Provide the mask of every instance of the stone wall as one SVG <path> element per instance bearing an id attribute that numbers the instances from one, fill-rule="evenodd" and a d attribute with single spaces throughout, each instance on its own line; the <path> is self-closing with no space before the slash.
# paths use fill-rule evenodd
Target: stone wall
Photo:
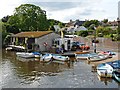
<path id="1" fill-rule="evenodd" d="M 98 38 L 96 39 L 100 41 L 98 42 L 100 43 L 96 44 L 98 50 L 106 50 L 104 49 L 109 50 L 116 51 L 120 51 L 120 42 L 113 41 L 109 38 Z M 74 40 L 75 41 L 82 42 L 90 46 L 91 48 L 92 50 L 93 48 L 92 43 L 92 39 L 90 38 L 79 37 L 75 37 Z"/>

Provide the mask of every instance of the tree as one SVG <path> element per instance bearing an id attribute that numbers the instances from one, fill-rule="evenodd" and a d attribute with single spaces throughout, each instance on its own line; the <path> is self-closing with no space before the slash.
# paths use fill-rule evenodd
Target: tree
<path id="1" fill-rule="evenodd" d="M 46 13 L 47 12 L 43 10 L 38 6 L 37 6 L 30 4 L 23 4 L 21 5 L 15 9 L 15 11 L 14 15 L 11 16 L 8 21 L 9 24 L 16 27 L 21 31 L 36 31 L 47 30 L 49 26 L 49 24 L 47 20 Z"/>
<path id="2" fill-rule="evenodd" d="M 87 21 L 82 25 L 86 27 L 86 28 L 90 27 L 90 25 L 94 24 L 96 27 L 99 26 L 99 21 L 97 20 L 89 20 L 91 21 Z"/>
<path id="3" fill-rule="evenodd" d="M 77 32 L 78 37 L 79 36 L 86 37 L 88 35 L 88 31 L 82 31 L 84 30 Z"/>
<path id="4" fill-rule="evenodd" d="M 106 23 L 108 22 L 108 19 L 104 19 L 103 22 Z"/>

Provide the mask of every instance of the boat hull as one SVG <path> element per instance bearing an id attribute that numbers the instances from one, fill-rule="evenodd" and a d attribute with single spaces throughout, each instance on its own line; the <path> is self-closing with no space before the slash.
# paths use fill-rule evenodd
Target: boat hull
<path id="1" fill-rule="evenodd" d="M 100 64 L 97 66 L 97 72 L 100 77 L 110 77 L 111 79 L 113 71 L 114 70 L 113 67 L 108 64 L 104 63 Z"/>

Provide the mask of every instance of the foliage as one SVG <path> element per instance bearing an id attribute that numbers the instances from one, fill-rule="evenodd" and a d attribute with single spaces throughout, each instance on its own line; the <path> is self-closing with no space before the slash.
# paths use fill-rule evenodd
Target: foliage
<path id="1" fill-rule="evenodd" d="M 78 36 L 86 37 L 88 35 L 88 31 L 80 31 L 78 32 L 77 33 Z"/>
<path id="2" fill-rule="evenodd" d="M 112 29 L 107 27 L 101 27 L 101 26 L 97 28 L 96 31 L 97 36 L 101 35 L 99 36 L 103 35 L 102 36 L 111 34 L 112 33 Z"/>
<path id="3" fill-rule="evenodd" d="M 30 4 L 23 4 L 21 5 L 15 9 L 15 11 L 14 15 L 13 15 L 9 18 L 8 23 L 12 26 L 16 27 L 21 31 L 36 31 L 43 30 L 47 30 L 49 26 L 49 24 L 46 17 L 46 12 L 43 10 L 38 6 L 37 6 Z"/>
<path id="4" fill-rule="evenodd" d="M 86 28 L 91 27 L 89 26 L 93 24 L 97 27 L 99 25 L 99 21 L 97 20 L 89 20 L 91 21 L 87 21 L 82 25 L 86 27 Z"/>
<path id="5" fill-rule="evenodd" d="M 54 26 L 55 25 L 59 25 L 60 29 L 61 28 L 65 27 L 65 24 L 57 20 L 51 19 L 48 20 L 48 21 L 50 25 L 50 30 L 55 31 Z"/>
<path id="6" fill-rule="evenodd" d="M 108 22 L 108 19 L 104 19 L 103 22 L 106 23 Z"/>
<path id="7" fill-rule="evenodd" d="M 6 17 L 5 15 L 2 19 L 1 18 L 2 22 L 7 22 L 10 16 L 8 15 Z"/>

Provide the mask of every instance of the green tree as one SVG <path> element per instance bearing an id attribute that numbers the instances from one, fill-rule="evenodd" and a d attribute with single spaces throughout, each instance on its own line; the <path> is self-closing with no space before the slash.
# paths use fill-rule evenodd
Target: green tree
<path id="1" fill-rule="evenodd" d="M 103 22 L 106 23 L 108 22 L 108 19 L 104 19 Z"/>
<path id="2" fill-rule="evenodd" d="M 77 32 L 78 37 L 79 36 L 86 37 L 88 35 L 88 31 L 82 31 L 84 30 Z"/>
<path id="3" fill-rule="evenodd" d="M 49 25 L 46 15 L 46 11 L 42 10 L 39 6 L 37 6 L 30 4 L 23 4 L 21 5 L 15 9 L 15 11 L 14 15 L 13 15 L 9 18 L 8 23 L 12 26 L 16 27 L 21 31 L 36 31 L 47 30 L 49 26 Z"/>
<path id="4" fill-rule="evenodd" d="M 91 27 L 89 26 L 93 24 L 97 27 L 98 25 L 99 27 L 99 21 L 97 20 L 89 20 L 91 21 L 87 21 L 82 25 L 85 26 L 87 28 Z"/>

